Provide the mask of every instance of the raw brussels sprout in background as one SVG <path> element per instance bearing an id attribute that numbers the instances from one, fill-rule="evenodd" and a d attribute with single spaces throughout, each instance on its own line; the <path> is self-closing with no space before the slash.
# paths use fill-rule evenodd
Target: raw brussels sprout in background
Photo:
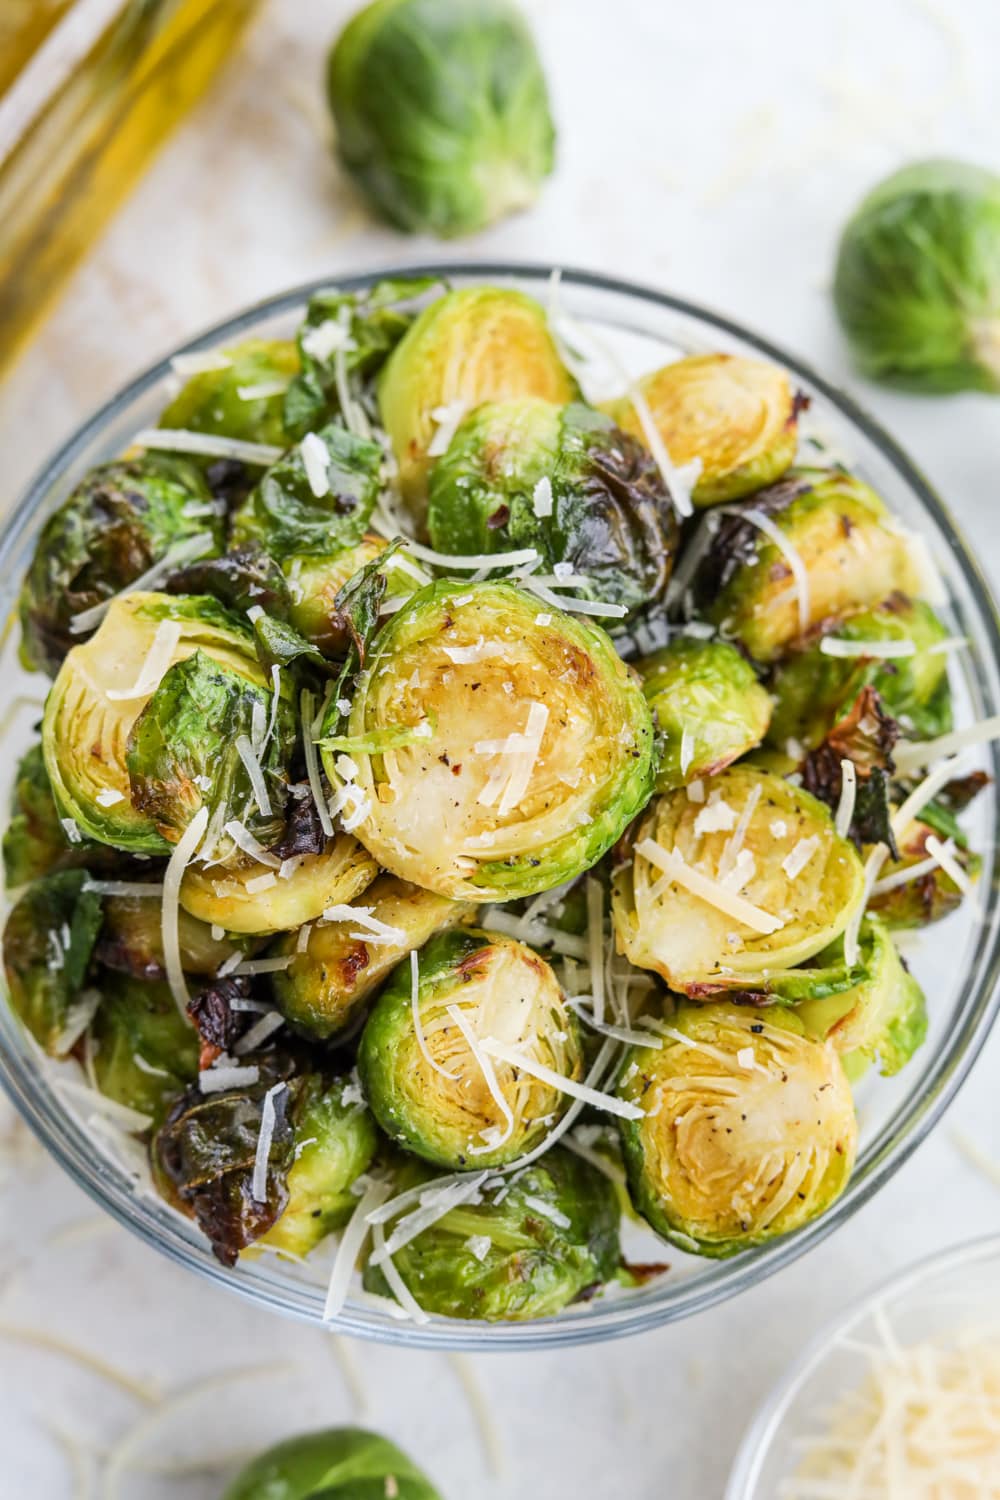
<path id="1" fill-rule="evenodd" d="M 534 894 L 584 871 L 605 854 L 648 799 L 654 773 L 652 721 L 642 693 L 603 630 L 550 609 L 509 583 L 440 582 L 417 593 L 383 628 L 354 697 L 345 740 L 338 741 L 338 752 L 357 744 L 355 784 L 366 812 L 357 832 L 375 859 L 392 873 L 444 896 L 482 901 Z M 335 751 L 324 748 L 324 764 L 332 783 L 340 784 Z"/>
<path id="2" fill-rule="evenodd" d="M 427 1313 L 462 1319 L 517 1320 L 552 1316 L 575 1301 L 589 1299 L 616 1275 L 620 1264 L 619 1205 L 613 1184 L 599 1170 L 557 1145 L 538 1160 L 483 1193 L 480 1201 L 457 1206 L 392 1255 L 403 1282 Z M 391 1294 L 375 1257 L 370 1256 L 362 1274 L 366 1288 L 380 1294 Z M 419 1171 L 409 1164 L 397 1184 L 401 1188 L 420 1180 Z"/>
<path id="3" fill-rule="evenodd" d="M 496 1087 L 492 1087 L 478 1055 L 480 1042 L 499 1041 L 572 1081 L 582 1077 L 582 1056 L 578 1024 L 548 963 L 523 943 L 479 930 L 460 930 L 434 937 L 420 952 L 418 962 L 418 999 L 413 1005 L 411 965 L 402 963 L 379 997 L 365 1025 L 357 1061 L 365 1093 L 379 1125 L 394 1141 L 433 1164 L 455 1169 L 504 1164 L 532 1149 L 569 1104 L 566 1094 L 499 1059 L 489 1064 Z"/>
<path id="4" fill-rule="evenodd" d="M 532 204 L 553 165 L 555 135 L 544 74 L 529 30 L 519 11 L 506 0 L 375 0 L 351 19 L 331 51 L 328 69 L 328 95 L 336 126 L 339 157 L 377 209 L 401 229 L 447 237 L 471 234 L 507 214 Z"/>
<path id="5" fill-rule="evenodd" d="M 315 920 L 328 908 L 355 899 L 374 879 L 378 868 L 363 848 L 349 835 L 337 834 L 320 854 L 305 854 L 289 875 L 282 878 L 273 866 L 248 858 L 220 869 L 204 865 L 188 866 L 180 887 L 180 902 L 185 910 L 205 922 L 215 924 L 233 933 L 250 935 L 284 931 Z"/>
<path id="6" fill-rule="evenodd" d="M 3 958 L 10 1004 L 26 1028 L 45 1051 L 58 1057 L 67 1054 L 85 1030 L 96 1007 L 100 992 L 85 992 L 90 963 L 101 922 L 101 897 L 85 889 L 88 879 L 86 870 L 66 870 L 42 877 L 30 884 L 8 916 L 3 935 Z"/>
<path id="7" fill-rule="evenodd" d="M 52 870 L 85 866 L 95 872 L 108 862 L 120 858 L 106 846 L 83 838 L 71 839 L 56 807 L 40 744 L 34 744 L 22 757 L 18 765 L 11 806 L 11 813 L 2 841 L 4 880 L 8 891 L 20 887 Z"/>
<path id="8" fill-rule="evenodd" d="M 984 168 L 953 159 L 916 162 L 888 176 L 866 196 L 845 228 L 838 250 L 834 286 L 835 307 L 858 367 L 869 377 L 920 392 L 937 393 L 971 389 L 994 392 L 1000 389 L 1000 176 Z"/>
<path id="9" fill-rule="evenodd" d="M 450 291 L 425 308 L 392 353 L 378 380 L 379 413 L 398 465 L 400 489 L 418 525 L 425 521 L 428 476 L 440 443 L 439 431 L 483 403 L 535 397 L 563 406 L 577 397 L 576 383 L 563 364 L 543 307 L 534 299 L 516 290 L 486 286 Z"/>
<path id="10" fill-rule="evenodd" d="M 546 573 L 561 564 L 588 581 L 574 590 L 578 596 L 623 605 L 630 613 L 663 600 L 679 538 L 675 513 L 658 468 L 637 440 L 618 430 L 608 417 L 576 402 L 561 408 L 537 397 L 482 405 L 464 420 L 431 474 L 427 522 L 432 545 L 442 553 L 481 554 L 535 547 Z"/>
<path id="11" fill-rule="evenodd" d="M 638 385 L 673 462 L 681 466 L 698 460 L 702 467 L 691 492 L 694 505 L 701 507 L 742 497 L 776 481 L 793 463 L 798 443 L 797 420 L 799 406 L 786 371 L 769 363 L 726 354 L 705 354 L 680 359 L 642 378 Z M 648 440 L 629 396 L 606 404 L 618 425 L 644 443 Z"/>
<path id="12" fill-rule="evenodd" d="M 357 1428 L 336 1428 L 291 1438 L 273 1447 L 256 1457 L 228 1487 L 222 1500 L 381 1500 L 390 1495 L 399 1500 L 442 1500 L 437 1490 L 405 1454 L 386 1438 Z"/>
<path id="13" fill-rule="evenodd" d="M 159 427 L 177 428 L 285 448 L 291 439 L 283 421 L 284 395 L 283 389 L 299 371 L 299 360 L 295 344 L 287 340 L 248 339 L 235 347 L 217 352 L 219 367 L 193 374 L 160 416 Z M 254 394 L 260 387 L 269 393 L 261 395 Z"/>
<path id="14" fill-rule="evenodd" d="M 179 1010 L 167 983 L 142 981 L 122 975 L 102 974 L 98 980 L 101 1002 L 91 1028 L 93 1069 L 96 1085 L 102 1094 L 157 1121 L 163 1116 L 169 1103 L 197 1080 L 199 1059 L 198 1039 L 195 1030 Z"/>
<path id="15" fill-rule="evenodd" d="M 663 735 L 656 789 L 670 791 L 706 775 L 712 775 L 758 745 L 766 733 L 772 710 L 771 697 L 758 681 L 751 666 L 732 645 L 722 641 L 679 638 L 635 664 L 643 680 L 643 692 Z"/>
<path id="16" fill-rule="evenodd" d="M 798 1228 L 829 1208 L 847 1185 L 856 1152 L 857 1130 L 852 1093 L 835 1046 L 808 1037 L 793 1014 L 775 1007 L 756 1010 L 716 1002 L 709 1005 L 681 1005 L 660 1048 L 633 1049 L 626 1058 L 618 1088 L 619 1096 L 646 1109 L 642 1119 L 621 1121 L 622 1146 L 632 1201 L 656 1232 L 686 1250 L 716 1259 L 728 1256 Z"/>
<path id="17" fill-rule="evenodd" d="M 72 618 L 116 595 L 163 558 L 175 545 L 207 533 L 205 552 L 222 550 L 222 523 L 213 508 L 210 492 L 198 468 L 187 460 L 149 452 L 139 458 L 110 462 L 91 471 L 44 526 L 20 593 L 21 659 L 28 668 L 41 668 L 54 677 L 69 650 L 87 638 L 88 631 L 73 634 Z"/>

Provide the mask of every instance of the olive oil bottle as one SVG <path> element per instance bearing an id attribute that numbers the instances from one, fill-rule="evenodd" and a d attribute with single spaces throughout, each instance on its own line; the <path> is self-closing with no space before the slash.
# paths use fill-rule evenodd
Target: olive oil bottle
<path id="1" fill-rule="evenodd" d="M 0 0 L 0 377 L 69 274 L 143 170 L 155 149 L 203 92 L 232 51 L 259 0 Z"/>

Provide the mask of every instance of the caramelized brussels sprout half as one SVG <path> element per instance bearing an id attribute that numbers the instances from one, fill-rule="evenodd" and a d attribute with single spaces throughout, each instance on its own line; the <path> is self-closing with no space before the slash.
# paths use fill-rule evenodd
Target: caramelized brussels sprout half
<path id="1" fill-rule="evenodd" d="M 162 940 L 161 901 L 147 896 L 125 895 L 106 895 L 103 901 L 104 919 L 96 951 L 98 959 L 105 967 L 140 980 L 160 980 L 167 976 Z M 208 977 L 216 974 L 221 965 L 235 953 L 251 946 L 244 940 L 235 940 L 227 935 L 215 937 L 211 926 L 181 910 L 178 914 L 178 938 L 183 970 L 188 974 Z"/>
<path id="2" fill-rule="evenodd" d="M 30 668 L 39 668 L 54 676 L 68 651 L 86 637 L 87 632 L 73 633 L 72 619 L 124 590 L 177 545 L 207 532 L 206 552 L 222 550 L 222 523 L 213 508 L 211 495 L 199 470 L 190 462 L 163 454 L 149 453 L 139 458 L 110 462 L 91 471 L 44 526 L 21 591 L 22 661 Z"/>
<path id="3" fill-rule="evenodd" d="M 272 980 L 276 1001 L 287 1021 L 305 1035 L 324 1040 L 347 1030 L 370 998 L 400 961 L 439 932 L 458 924 L 474 912 L 472 903 L 456 902 L 385 874 L 364 892 L 364 908 L 357 921 L 318 922 L 311 928 L 302 947 L 300 933 L 288 932 L 271 948 L 274 955 L 293 955 L 290 967 L 276 972 Z M 380 925 L 374 940 L 365 939 L 362 918 Z"/>
<path id="4" fill-rule="evenodd" d="M 114 857 L 106 846 L 81 838 L 74 827 L 72 840 L 58 814 L 40 743 L 31 747 L 20 759 L 11 804 L 11 813 L 2 841 L 4 880 L 8 891 L 26 884 L 52 870 L 86 866 L 95 872 Z"/>
<path id="5" fill-rule="evenodd" d="M 793 463 L 798 443 L 797 426 L 798 404 L 786 371 L 762 361 L 726 354 L 703 354 L 680 359 L 644 377 L 638 385 L 674 464 L 683 465 L 700 460 L 701 470 L 691 495 L 696 506 L 706 506 L 744 496 L 776 481 Z M 626 397 L 607 405 L 618 425 L 644 443 L 647 438 L 631 400 Z"/>
<path id="6" fill-rule="evenodd" d="M 582 1056 L 578 1025 L 549 964 L 523 943 L 473 929 L 435 936 L 419 953 L 417 1002 L 413 1001 L 411 965 L 401 965 L 378 999 L 362 1034 L 358 1063 L 364 1090 L 378 1123 L 393 1140 L 433 1164 L 451 1168 L 498 1165 L 515 1159 L 541 1141 L 551 1120 L 562 1115 L 569 1099 L 557 1089 L 504 1061 L 491 1061 L 480 1045 L 497 1041 L 573 1081 L 582 1075 Z"/>
<path id="7" fill-rule="evenodd" d="M 88 877 L 86 870 L 67 870 L 44 876 L 30 884 L 7 918 L 3 936 L 3 957 L 10 1005 L 28 1031 L 48 1054 L 61 1057 L 71 1050 L 93 1016 L 99 993 L 85 990 L 93 950 L 101 924 L 101 897 L 85 889 Z"/>
<path id="8" fill-rule="evenodd" d="M 818 746 L 867 685 L 875 688 L 886 710 L 915 738 L 932 738 L 950 731 L 952 726 L 951 701 L 947 669 L 947 655 L 941 648 L 949 633 L 929 605 L 897 594 L 873 609 L 862 611 L 838 622 L 831 633 L 839 640 L 874 643 L 873 654 L 842 657 L 825 653 L 821 640 L 792 655 L 779 665 L 770 683 L 775 702 L 769 737 L 779 747 L 792 738 L 808 752 Z M 881 642 L 912 642 L 913 655 L 881 657 L 876 649 Z"/>
<path id="9" fill-rule="evenodd" d="M 880 498 L 868 485 L 841 470 L 797 470 L 722 516 L 695 577 L 694 596 L 709 620 L 740 641 L 754 659 L 768 663 L 823 622 L 881 602 L 897 591 L 913 595 L 919 592 L 919 578 L 907 536 L 894 523 Z M 780 547 L 770 534 L 776 530 L 783 539 Z M 804 575 L 804 588 L 791 559 Z"/>
<path id="10" fill-rule="evenodd" d="M 574 590 L 579 596 L 624 606 L 631 613 L 661 600 L 669 582 L 678 535 L 675 513 L 658 468 L 639 442 L 616 428 L 609 418 L 577 402 L 560 408 L 545 400 L 528 398 L 482 405 L 464 420 L 432 473 L 429 492 L 428 526 L 433 547 L 444 553 L 481 554 L 535 547 L 548 571 L 560 564 L 588 580 Z"/>
<path id="11" fill-rule="evenodd" d="M 576 399 L 576 384 L 562 363 L 543 308 L 529 296 L 510 289 L 482 286 L 450 292 L 425 308 L 391 355 L 379 378 L 379 409 L 398 464 L 401 490 L 418 523 L 426 515 L 426 489 L 438 427 L 486 402 L 534 396 L 560 405 Z"/>
<path id="12" fill-rule="evenodd" d="M 300 368 L 295 342 L 284 340 L 264 340 L 255 338 L 218 353 L 218 368 L 207 369 L 191 376 L 161 415 L 159 425 L 282 447 L 290 441 L 283 419 L 284 391 L 278 387 L 287 386 Z M 265 394 L 254 394 L 262 388 Z"/>
<path id="13" fill-rule="evenodd" d="M 287 560 L 285 567 L 292 600 L 289 611 L 289 620 L 302 636 L 320 649 L 325 655 L 336 658 L 345 656 L 352 639 L 349 624 L 338 603 L 339 592 L 361 569 L 375 562 L 386 549 L 386 542 L 372 534 L 366 534 L 358 544 L 325 557 L 298 555 Z M 407 598 L 429 580 L 427 574 L 407 558 L 394 554 L 386 561 L 387 596 L 393 600 Z"/>
<path id="14" fill-rule="evenodd" d="M 759 744 L 766 733 L 772 710 L 771 697 L 758 681 L 751 666 L 732 645 L 721 641 L 679 638 L 635 664 L 642 678 L 645 697 L 663 735 L 657 785 L 659 791 L 673 790 L 706 775 L 713 775 Z"/>
<path id="15" fill-rule="evenodd" d="M 173 571 L 163 585 L 166 592 L 181 595 L 211 595 L 230 610 L 246 612 L 259 605 L 274 620 L 288 619 L 290 601 L 289 589 L 279 564 L 254 541 L 219 556 L 199 559 Z"/>
<path id="16" fill-rule="evenodd" d="M 617 869 L 613 878 L 612 911 L 619 949 L 637 966 L 657 971 L 673 989 L 694 996 L 709 995 L 735 978 L 746 988 L 766 987 L 768 975 L 811 959 L 845 930 L 863 897 L 864 876 L 854 845 L 837 835 L 829 810 L 815 798 L 772 773 L 739 764 L 718 774 L 706 803 L 691 802 L 685 790 L 664 794 L 653 805 L 636 832 L 634 858 Z"/>
<path id="17" fill-rule="evenodd" d="M 328 908 L 353 900 L 372 882 L 378 870 L 374 861 L 353 838 L 342 834 L 329 841 L 323 853 L 299 856 L 296 865 L 282 878 L 281 869 L 248 857 L 223 868 L 210 865 L 189 865 L 180 886 L 180 905 L 195 917 L 237 934 L 261 934 L 286 931 L 316 920 Z"/>
<path id="18" fill-rule="evenodd" d="M 774 1007 L 755 1010 L 722 1003 L 681 1006 L 660 1048 L 633 1049 L 625 1060 L 618 1095 L 646 1110 L 642 1119 L 621 1122 L 623 1152 L 633 1204 L 657 1232 L 681 1248 L 707 1257 L 724 1258 L 794 1230 L 826 1211 L 847 1185 L 856 1152 L 857 1128 L 850 1086 L 835 1046 L 806 1036 L 794 1015 Z"/>
<path id="19" fill-rule="evenodd" d="M 511 584 L 440 582 L 417 593 L 382 629 L 354 696 L 346 738 L 325 741 L 324 764 L 331 781 L 339 784 L 337 753 L 354 755 L 365 814 L 357 832 L 379 863 L 397 876 L 454 899 L 505 900 L 546 889 L 596 864 L 646 802 L 653 780 L 653 730 L 643 695 L 603 630 L 553 611 L 539 611 L 538 602 Z"/>
<path id="20" fill-rule="evenodd" d="M 104 975 L 100 980 L 101 1002 L 91 1027 L 93 1068 L 98 1088 L 104 1095 L 157 1121 L 163 1117 L 169 1104 L 197 1079 L 199 1054 L 198 1037 L 188 1019 L 180 1014 L 168 983 L 144 982 L 122 975 Z"/>
<path id="21" fill-rule="evenodd" d="M 926 1000 L 920 986 L 905 967 L 887 929 L 878 919 L 867 916 L 860 930 L 860 963 L 863 973 L 858 982 L 834 994 L 808 999 L 796 1006 L 795 1013 L 810 1036 L 831 1041 L 853 1072 L 877 1061 L 882 1076 L 893 1076 L 906 1064 L 926 1038 L 927 1026 Z M 843 944 L 841 940 L 817 960 L 835 962 L 843 957 Z"/>
<path id="22" fill-rule="evenodd" d="M 900 859 L 887 861 L 882 867 L 879 880 L 868 904 L 868 910 L 882 919 L 891 929 L 911 929 L 924 927 L 947 916 L 961 904 L 964 893 L 947 872 L 937 864 L 928 867 L 929 853 L 926 840 L 935 834 L 942 843 L 949 835 L 949 831 L 932 826 L 928 820 L 934 810 L 924 809 L 924 818 L 913 822 L 898 841 Z M 951 856 L 970 879 L 977 877 L 981 868 L 981 858 L 967 847 L 964 836 L 960 832 Z"/>
<path id="23" fill-rule="evenodd" d="M 338 152 L 345 167 L 380 212 L 400 229 L 448 237 L 472 234 L 504 216 L 531 204 L 553 165 L 555 136 L 545 79 L 531 35 L 520 11 L 507 0 L 469 0 L 458 7 L 449 0 L 374 0 L 355 15 L 339 37 L 328 59 L 328 95 L 336 126 Z"/>
<path id="24" fill-rule="evenodd" d="M 240 683 L 263 707 L 265 725 L 269 716 L 269 683 L 255 655 L 250 626 L 207 596 L 180 596 L 139 592 L 114 600 L 97 634 L 69 653 L 48 695 L 41 733 L 45 763 L 59 813 L 88 837 L 133 853 L 164 853 L 201 804 L 238 820 L 247 810 L 250 784 L 235 773 L 230 746 L 224 766 L 204 762 L 200 735 L 210 730 L 190 703 L 174 744 L 166 698 L 173 696 L 173 681 L 162 697 L 160 690 L 171 669 L 197 655 Z M 166 773 L 163 797 L 175 799 L 170 810 L 151 781 Z M 152 709 L 145 732 L 140 723 L 148 704 Z M 275 779 L 271 783 L 277 799 L 284 784 Z M 208 789 L 194 781 L 195 774 L 210 780 Z M 148 762 L 142 735 L 151 734 Z M 229 805 L 234 794 L 240 805 Z"/>
<path id="25" fill-rule="evenodd" d="M 443 1500 L 438 1491 L 404 1453 L 385 1437 L 355 1428 L 336 1428 L 295 1437 L 271 1447 L 249 1464 L 226 1490 L 223 1500 L 381 1500 L 388 1495 L 400 1500 Z"/>
<path id="26" fill-rule="evenodd" d="M 429 1313 L 453 1318 L 512 1321 L 552 1316 L 574 1302 L 589 1299 L 616 1275 L 620 1264 L 619 1205 L 613 1184 L 599 1170 L 557 1145 L 535 1162 L 484 1191 L 480 1199 L 452 1209 L 392 1255 L 398 1273 L 420 1306 Z M 366 1289 L 385 1295 L 389 1290 L 374 1253 L 362 1273 Z M 419 1172 L 408 1166 L 399 1185 L 419 1180 Z"/>

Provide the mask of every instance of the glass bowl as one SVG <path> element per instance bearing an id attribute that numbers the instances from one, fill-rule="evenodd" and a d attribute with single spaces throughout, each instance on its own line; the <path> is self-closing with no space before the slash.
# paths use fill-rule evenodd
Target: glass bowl
<path id="1" fill-rule="evenodd" d="M 978 798 L 969 834 L 985 858 L 979 898 L 927 933 L 912 963 L 932 1000 L 928 1043 L 897 1079 L 876 1079 L 859 1091 L 860 1147 L 854 1178 L 830 1213 L 791 1235 L 721 1263 L 670 1251 L 671 1272 L 639 1289 L 621 1290 L 547 1320 L 491 1325 L 433 1319 L 424 1326 L 396 1320 L 394 1306 L 354 1297 L 337 1320 L 338 1329 L 358 1336 L 415 1346 L 478 1350 L 567 1345 L 639 1332 L 705 1309 L 775 1273 L 841 1225 L 886 1182 L 938 1120 L 968 1071 L 994 1019 L 1000 947 L 1000 856 L 996 839 L 994 787 Z M 563 309 L 613 347 L 614 360 L 635 375 L 685 351 L 716 350 L 769 357 L 786 367 L 810 399 L 809 430 L 831 455 L 841 456 L 880 492 L 901 521 L 923 533 L 946 586 L 948 626 L 969 643 L 952 661 L 958 723 L 1000 711 L 1000 622 L 977 562 L 939 499 L 892 439 L 858 407 L 797 359 L 723 317 L 654 291 L 584 272 L 563 271 L 559 295 Z M 0 1079 L 20 1112 L 67 1172 L 118 1220 L 160 1251 L 206 1278 L 259 1304 L 312 1323 L 321 1323 L 324 1299 L 323 1273 L 259 1257 L 229 1271 L 216 1262 L 197 1228 L 150 1193 L 80 1113 L 6 1006 L 0 1006 Z M 137 431 L 153 424 L 169 393 L 170 357 L 144 372 L 84 425 L 44 468 L 9 518 L 0 537 L 0 600 L 5 618 L 14 610 L 18 585 L 45 520 L 89 467 L 122 452 Z M 245 336 L 288 336 L 315 284 L 274 297 L 209 330 L 174 353 L 188 353 Z M 1 660 L 9 708 L 5 764 L 12 779 L 17 755 L 37 722 L 45 683 L 19 669 L 15 629 L 7 628 Z M 482 264 L 413 267 L 414 274 L 445 274 L 457 286 L 489 281 L 517 287 L 546 299 L 549 267 Z M 337 279 L 348 290 L 401 271 L 397 268 Z M 972 757 L 1000 776 L 1000 749 L 993 743 Z"/>
<path id="2" fill-rule="evenodd" d="M 745 1435 L 728 1482 L 724 1500 L 777 1500 L 782 1482 L 792 1478 L 803 1457 L 803 1439 L 813 1440 L 824 1428 L 823 1414 L 842 1397 L 863 1387 L 872 1367 L 872 1357 L 929 1340 L 953 1340 L 964 1332 L 996 1334 L 1000 1317 L 1000 1236 L 989 1236 L 937 1253 L 887 1280 L 825 1326 L 767 1396 Z"/>

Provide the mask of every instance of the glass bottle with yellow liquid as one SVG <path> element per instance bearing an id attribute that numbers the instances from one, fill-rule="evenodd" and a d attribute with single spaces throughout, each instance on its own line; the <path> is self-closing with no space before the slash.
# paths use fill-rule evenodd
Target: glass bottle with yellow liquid
<path id="1" fill-rule="evenodd" d="M 226 61 L 260 0 L 0 0 L 0 378 L 72 269 L 143 170 L 156 147 L 207 87 L 219 66 Z"/>

